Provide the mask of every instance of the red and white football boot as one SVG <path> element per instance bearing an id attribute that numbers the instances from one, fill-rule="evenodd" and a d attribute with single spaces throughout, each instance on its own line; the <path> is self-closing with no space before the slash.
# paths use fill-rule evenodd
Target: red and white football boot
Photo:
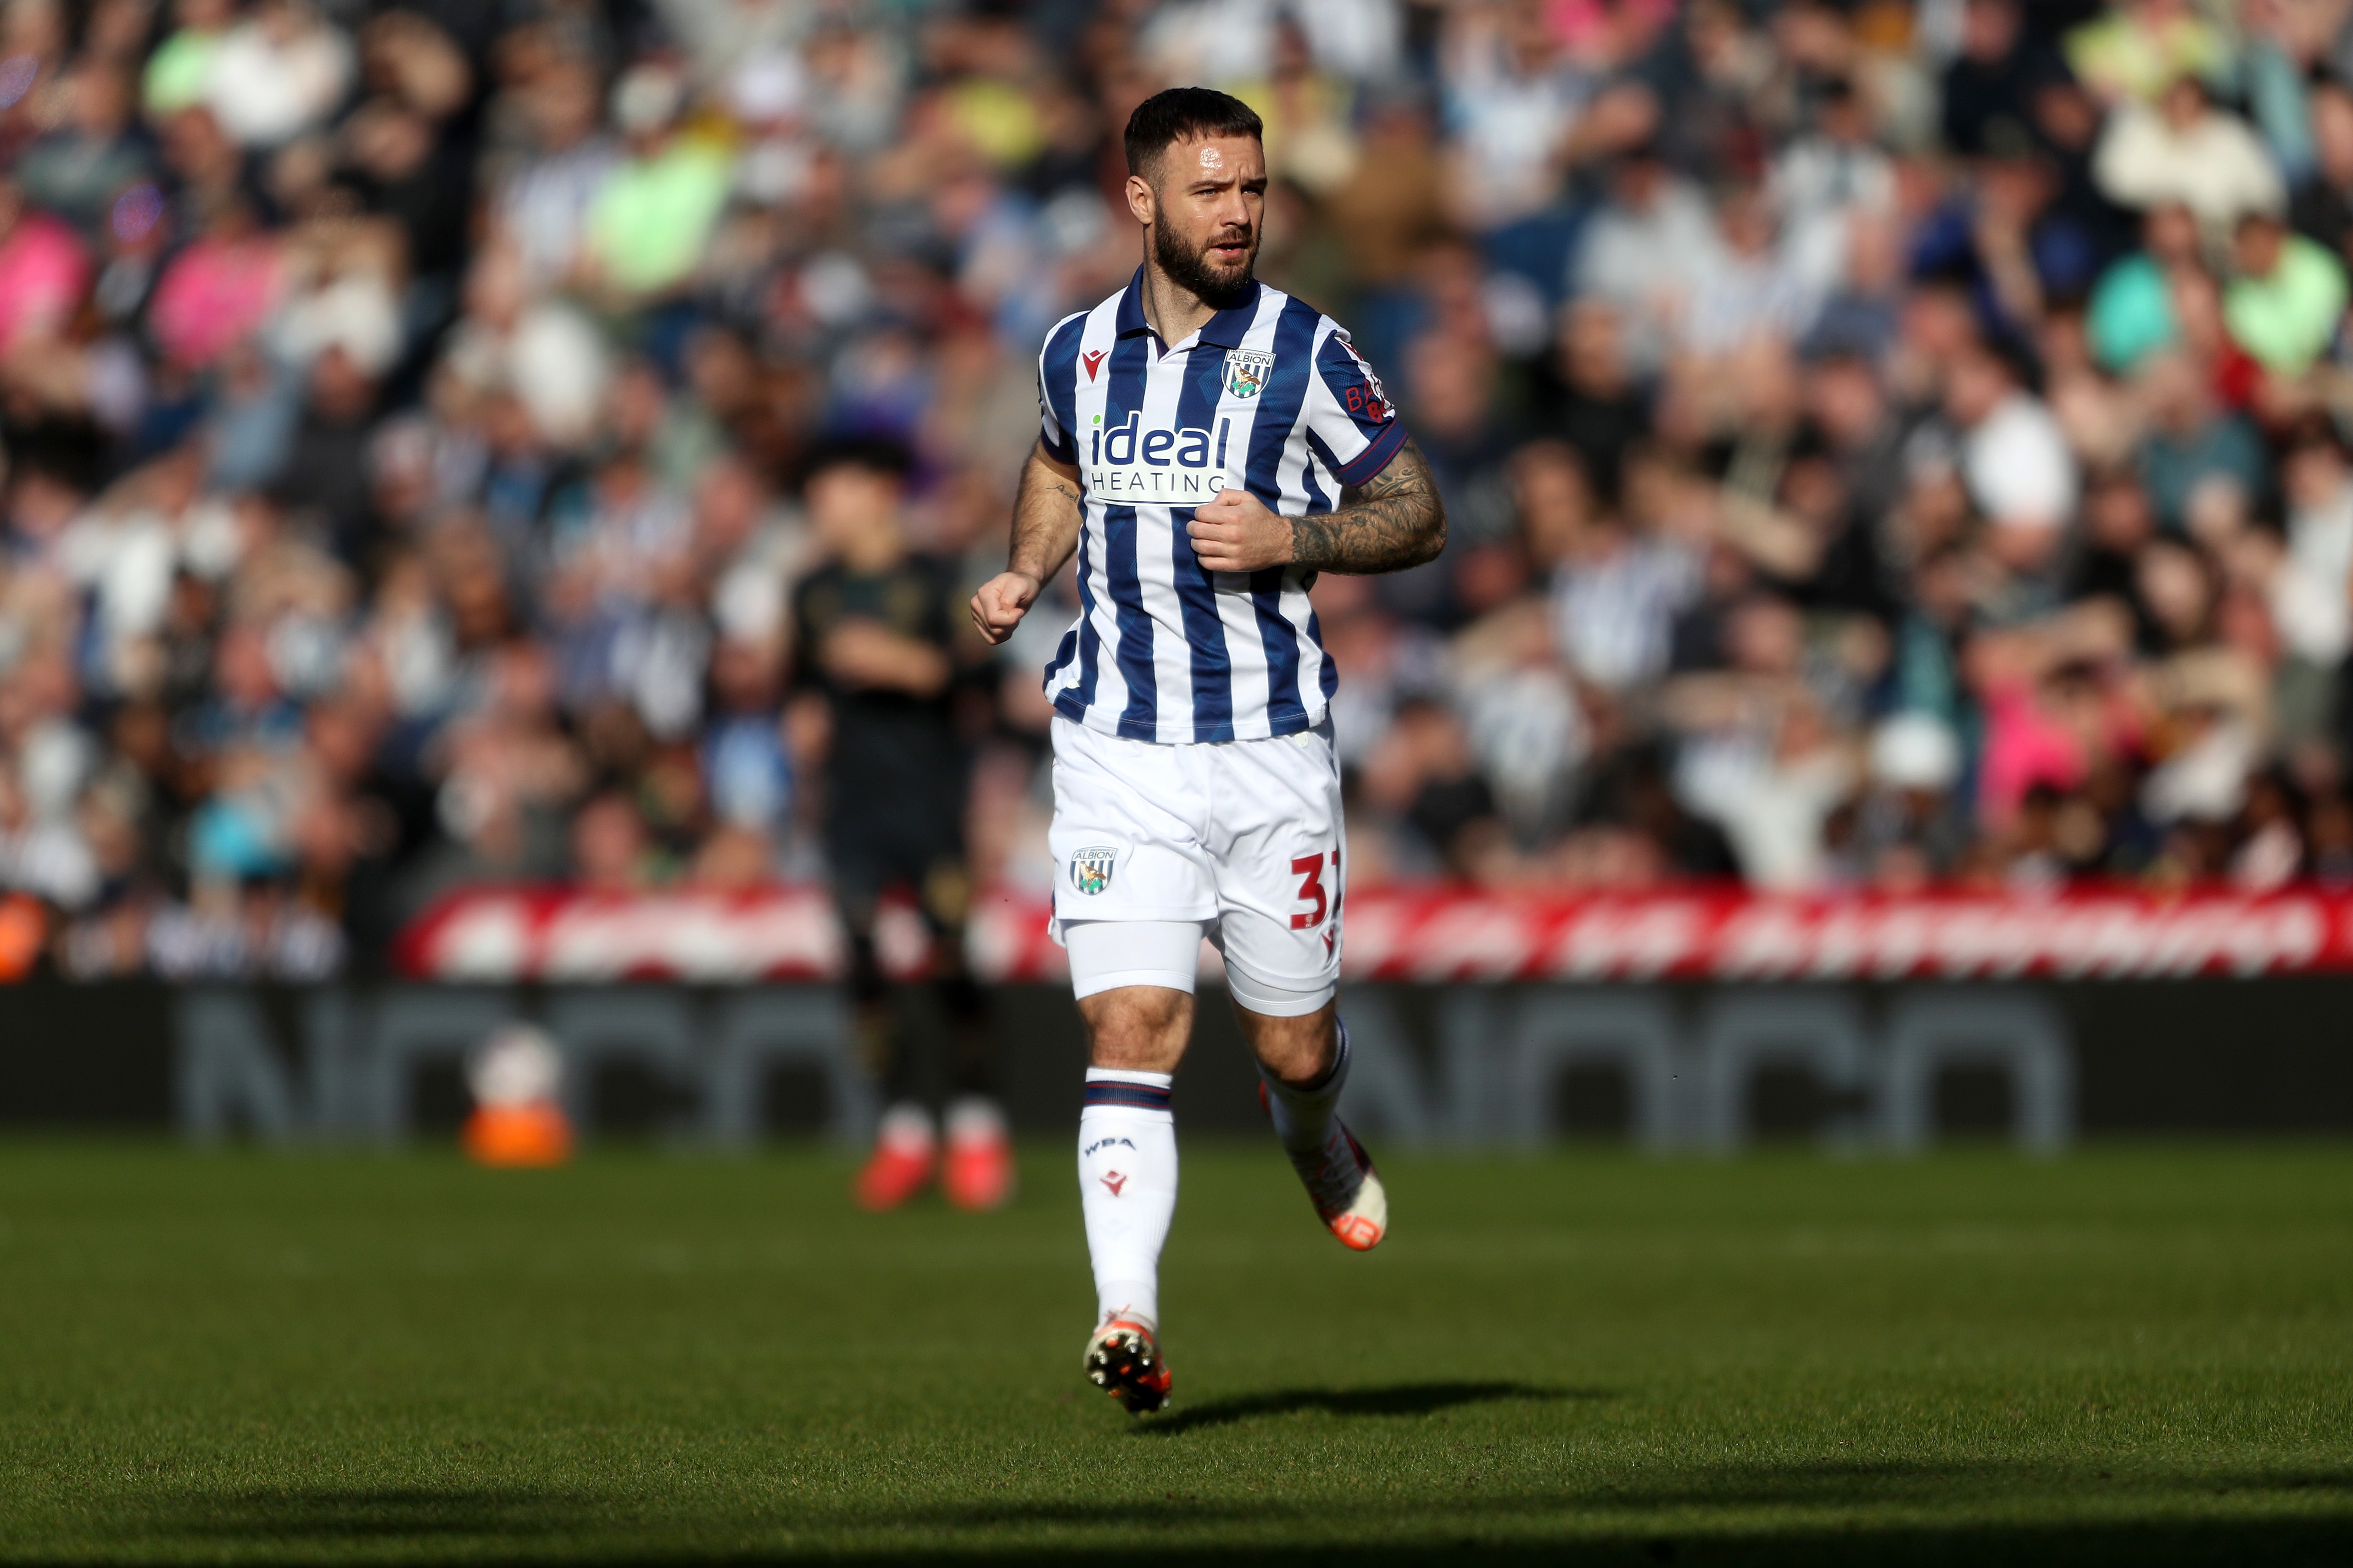
<path id="1" fill-rule="evenodd" d="M 1109 1313 L 1090 1339 L 1082 1361 L 1082 1369 L 1090 1382 L 1118 1402 L 1133 1415 L 1149 1414 L 1166 1407 L 1171 1396 L 1172 1376 L 1157 1344 L 1154 1328 L 1139 1320 Z"/>
<path id="2" fill-rule="evenodd" d="M 1369 1251 L 1385 1237 L 1389 1219 L 1385 1187 L 1365 1149 L 1335 1115 L 1330 1134 L 1319 1150 L 1304 1154 L 1286 1151 L 1321 1220 L 1337 1239 L 1355 1251 Z M 1272 1115 L 1269 1091 L 1262 1081 L 1258 1089 L 1262 1109 Z"/>

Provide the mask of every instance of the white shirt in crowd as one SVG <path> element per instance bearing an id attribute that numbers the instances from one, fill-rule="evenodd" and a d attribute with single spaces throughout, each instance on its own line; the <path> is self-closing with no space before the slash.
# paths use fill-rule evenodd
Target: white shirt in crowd
<path id="1" fill-rule="evenodd" d="M 2224 234 L 2236 218 L 2249 212 L 2283 210 L 2286 195 L 2279 172 L 2253 130 L 2228 112 L 2209 111 L 2185 129 L 2177 132 L 2155 108 L 2126 102 L 2116 109 L 2094 153 L 2094 176 L 2102 192 L 2123 205 L 2139 208 L 2176 202 L 2186 205 L 2210 235 Z"/>
<path id="2" fill-rule="evenodd" d="M 1620 691 L 1666 674 L 1666 659 L 1672 649 L 1676 617 L 1699 596 L 1699 557 L 1662 538 L 1639 538 L 1597 562 L 1576 562 L 1553 581 L 1553 635 L 1573 670 L 1607 691 Z"/>
<path id="3" fill-rule="evenodd" d="M 319 124 L 342 102 L 354 73 L 356 58 L 349 37 L 340 26 L 298 15 L 293 20 L 249 19 L 232 28 L 216 47 L 207 70 L 206 104 L 226 134 L 245 146 L 274 147 Z"/>
<path id="4" fill-rule="evenodd" d="M 1175 80 L 1238 81 L 1262 75 L 1276 50 L 1275 26 L 1285 20 L 1296 26 L 1318 70 L 1350 80 L 1381 80 L 1394 76 L 1399 63 L 1404 33 L 1402 9 L 1396 0 L 1176 0 L 1160 7 L 1145 27 L 1144 48 Z"/>
<path id="5" fill-rule="evenodd" d="M 1722 246 L 1715 215 L 1704 197 L 1687 182 L 1666 179 L 1646 209 L 1606 205 L 1589 222 L 1573 260 L 1568 281 L 1574 295 L 1597 297 L 1619 307 L 1626 328 L 1624 352 L 1630 365 L 1642 373 L 1655 372 L 1665 363 L 1672 332 L 1706 285 Z"/>
<path id="6" fill-rule="evenodd" d="M 1988 519 L 2001 526 L 2057 527 L 2074 510 L 2078 484 L 2077 468 L 2060 426 L 2044 404 L 2023 391 L 2013 393 L 1960 440 L 1961 474 L 1971 498 Z"/>
<path id="7" fill-rule="evenodd" d="M 2294 508 L 2288 519 L 2287 554 L 2271 584 L 2273 619 L 2290 651 L 2309 664 L 2333 669 L 2353 647 L 2353 605 L 2348 605 L 2348 591 L 2353 589 L 2353 485 L 2343 486 L 2321 506 Z"/>
<path id="8" fill-rule="evenodd" d="M 1664 541 L 1637 539 L 1598 562 L 1577 563 L 1559 574 L 1552 595 L 1555 637 L 1564 658 L 1579 676 L 1606 689 L 1618 690 L 1651 680 L 1666 671 L 1675 618 L 1698 596 L 1702 566 L 1691 551 Z"/>
<path id="9" fill-rule="evenodd" d="M 1768 740 L 1746 733 L 1698 738 L 1686 746 L 1677 770 L 1676 792 L 1691 810 L 1715 822 L 1725 832 L 1750 887 L 1766 891 L 1804 891 L 1819 885 L 1824 863 L 1823 826 L 1830 815 L 1854 787 L 1857 773 L 1851 757 L 1841 748 L 1826 746 L 1795 757 L 1775 757 Z"/>

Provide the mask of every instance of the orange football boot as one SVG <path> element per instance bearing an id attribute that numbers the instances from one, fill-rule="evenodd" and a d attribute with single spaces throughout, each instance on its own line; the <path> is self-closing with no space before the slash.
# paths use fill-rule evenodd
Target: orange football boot
<path id="1" fill-rule="evenodd" d="M 1342 1244 L 1356 1251 L 1369 1251 L 1385 1237 L 1388 1220 L 1386 1189 L 1365 1149 L 1335 1115 L 1330 1134 L 1320 1150 L 1305 1155 L 1286 1151 L 1323 1223 Z M 1271 1121 L 1271 1095 L 1263 1080 L 1258 1087 L 1261 1106 Z"/>
<path id="2" fill-rule="evenodd" d="M 935 1164 L 936 1141 L 929 1113 L 918 1106 L 904 1104 L 892 1108 L 882 1119 L 874 1150 L 857 1178 L 853 1193 L 860 1206 L 872 1213 L 895 1209 L 917 1194 L 930 1180 Z"/>
<path id="3" fill-rule="evenodd" d="M 1013 1148 L 1004 1116 L 992 1101 L 974 1095 L 960 1100 L 950 1108 L 945 1120 L 945 1151 L 941 1172 L 944 1193 L 954 1205 L 970 1211 L 986 1211 L 1003 1206 L 1014 1194 L 1017 1176 Z"/>

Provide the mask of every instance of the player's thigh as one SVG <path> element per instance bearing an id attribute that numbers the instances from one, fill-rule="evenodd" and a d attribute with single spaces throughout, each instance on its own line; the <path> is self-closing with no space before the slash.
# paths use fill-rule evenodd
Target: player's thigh
<path id="1" fill-rule="evenodd" d="M 1212 920 L 1218 910 L 1215 873 L 1200 834 L 1207 800 L 1200 787 L 1200 759 L 1184 754 L 1198 749 L 1161 745 L 1100 734 L 1060 718 L 1052 724 L 1054 813 L 1048 841 L 1056 864 L 1054 911 L 1058 925 L 1097 921 L 1187 921 Z"/>
<path id="2" fill-rule="evenodd" d="M 1074 994 L 1088 1028 L 1092 1066 L 1171 1073 L 1182 1057 L 1193 1021 L 1193 988 L 1202 932 L 1217 910 L 1214 872 L 1198 832 L 1203 810 L 1198 758 L 1179 754 L 1189 750 L 1106 736 L 1058 718 L 1053 726 L 1055 811 L 1049 841 L 1056 864 L 1054 933 L 1069 952 Z"/>
<path id="3" fill-rule="evenodd" d="M 1327 731 L 1246 744 L 1227 759 L 1227 774 L 1219 780 L 1221 819 L 1212 838 L 1219 901 L 1219 941 L 1236 1003 L 1249 1011 L 1270 1016 L 1300 1016 L 1314 1012 L 1329 1002 L 1340 967 L 1344 873 L 1339 777 Z"/>

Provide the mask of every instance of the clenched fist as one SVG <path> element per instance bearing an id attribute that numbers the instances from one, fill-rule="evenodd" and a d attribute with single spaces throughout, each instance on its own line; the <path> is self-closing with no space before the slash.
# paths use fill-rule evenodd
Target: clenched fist
<path id="1" fill-rule="evenodd" d="M 1020 573 L 1005 572 L 983 584 L 970 601 L 970 614 L 976 628 L 991 646 L 1001 645 L 1014 631 L 1040 591 L 1039 580 Z"/>
<path id="2" fill-rule="evenodd" d="M 1187 531 L 1202 566 L 1207 571 L 1245 573 L 1288 563 L 1293 559 L 1293 520 L 1272 511 L 1245 489 L 1229 484 L 1210 503 L 1197 509 Z"/>

